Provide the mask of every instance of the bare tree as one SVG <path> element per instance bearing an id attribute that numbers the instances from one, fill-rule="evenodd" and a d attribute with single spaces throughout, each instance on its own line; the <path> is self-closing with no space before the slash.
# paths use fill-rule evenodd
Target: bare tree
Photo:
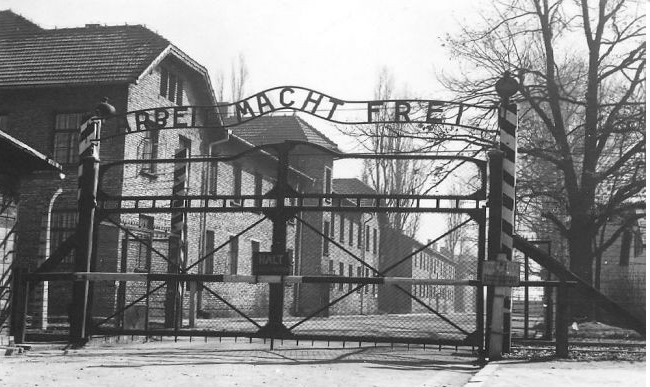
<path id="1" fill-rule="evenodd" d="M 216 97 L 218 102 L 224 102 L 224 94 L 225 82 L 225 78 L 223 70 L 219 70 L 217 74 L 216 81 Z"/>
<path id="2" fill-rule="evenodd" d="M 237 62 L 233 61 L 231 63 L 231 75 L 230 82 L 232 103 L 243 99 L 245 92 L 245 87 L 248 76 L 248 69 L 246 64 L 245 57 L 242 53 L 240 53 Z"/>
<path id="3" fill-rule="evenodd" d="M 426 163 L 415 159 L 395 159 L 383 158 L 381 159 L 364 160 L 362 180 L 369 185 L 379 193 L 388 195 L 395 194 L 419 194 L 426 190 L 428 181 L 433 171 L 426 168 Z M 372 125 L 363 125 L 355 126 L 350 130 L 346 128 L 341 130 L 348 134 L 354 134 L 363 148 L 370 153 L 379 154 L 402 154 L 417 151 L 417 145 L 413 137 L 407 135 L 412 129 L 409 124 L 395 124 L 377 123 Z M 412 238 L 417 233 L 421 217 L 416 213 L 389 213 L 384 216 L 384 225 L 401 231 Z M 394 80 L 392 75 L 385 67 L 379 75 L 374 97 L 379 100 L 391 99 L 394 95 Z M 411 200 L 402 200 L 402 205 L 410 205 Z M 392 206 L 397 199 L 391 199 L 387 205 Z M 387 111 L 381 111 L 379 115 L 387 115 Z M 378 117 L 379 122 L 386 117 Z"/>
<path id="4" fill-rule="evenodd" d="M 570 269 L 591 284 L 593 279 L 593 258 L 617 240 L 625 228 L 644 215 L 634 210 L 644 207 L 645 187 L 645 30 L 642 3 L 627 0 L 571 1 L 513 0 L 496 4 L 494 17 L 486 19 L 483 25 L 464 28 L 458 38 L 447 38 L 452 52 L 462 63 L 482 70 L 445 79 L 446 85 L 457 93 L 459 100 L 484 102 L 494 98 L 493 85 L 504 71 L 512 71 L 519 80 L 520 126 L 519 150 L 521 154 L 518 185 L 520 209 L 519 219 L 529 220 L 528 227 L 535 227 L 542 216 L 567 243 Z M 574 313 L 584 315 L 593 314 L 586 302 L 575 308 Z M 598 233 L 604 226 L 613 227 L 609 237 L 599 240 Z M 621 220 L 615 225 L 609 221 L 615 218 Z M 474 137 L 482 138 L 482 133 L 472 133 Z"/>

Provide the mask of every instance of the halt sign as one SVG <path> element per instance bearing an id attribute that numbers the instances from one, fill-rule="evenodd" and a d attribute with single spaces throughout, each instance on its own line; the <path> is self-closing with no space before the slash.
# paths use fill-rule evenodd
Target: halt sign
<path id="1" fill-rule="evenodd" d="M 496 261 L 492 260 L 490 261 L 483 261 L 482 279 L 481 277 L 483 285 L 487 285 L 509 287 L 518 286 L 520 278 L 520 264 L 516 262 L 501 260 Z"/>
<path id="2" fill-rule="evenodd" d="M 290 266 L 288 254 L 284 253 L 260 252 L 253 252 L 252 269 L 252 275 L 290 275 Z"/>

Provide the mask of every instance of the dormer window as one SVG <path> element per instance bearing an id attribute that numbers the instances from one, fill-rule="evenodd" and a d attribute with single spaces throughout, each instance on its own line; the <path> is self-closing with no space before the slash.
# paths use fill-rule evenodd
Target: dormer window
<path id="1" fill-rule="evenodd" d="M 174 102 L 178 105 L 183 105 L 183 81 L 173 72 L 164 67 L 160 67 L 160 95 L 168 99 L 169 101 Z"/>

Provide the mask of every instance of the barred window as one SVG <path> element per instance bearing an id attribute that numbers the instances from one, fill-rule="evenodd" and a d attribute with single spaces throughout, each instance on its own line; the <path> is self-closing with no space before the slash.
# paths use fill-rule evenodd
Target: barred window
<path id="1" fill-rule="evenodd" d="M 237 196 L 241 196 L 242 192 L 242 173 L 243 173 L 241 165 L 234 164 L 232 170 L 233 168 L 233 190 L 232 195 Z M 233 206 L 241 206 L 242 202 L 240 198 L 235 198 L 230 201 Z"/>
<path id="2" fill-rule="evenodd" d="M 176 74 L 164 67 L 161 67 L 160 72 L 160 95 L 168 99 L 169 101 L 174 102 L 178 105 L 183 105 L 183 82 Z"/>
<path id="3" fill-rule="evenodd" d="M 327 256 L 328 254 L 329 256 L 329 244 L 330 226 L 330 222 L 328 221 L 324 221 L 323 228 L 323 236 L 324 234 L 323 241 L 323 255 Z"/>
<path id="4" fill-rule="evenodd" d="M 151 216 L 139 215 L 139 228 L 137 235 L 140 240 L 136 242 L 138 247 L 136 259 L 134 263 L 134 272 L 149 272 L 151 260 L 151 247 L 153 239 L 154 218 Z"/>
<path id="5" fill-rule="evenodd" d="M 353 219 L 350 218 L 349 221 L 348 238 L 348 242 L 349 246 L 353 246 L 354 234 L 354 224 Z"/>
<path id="6" fill-rule="evenodd" d="M 50 252 L 54 253 L 59 246 L 75 233 L 77 222 L 77 210 L 62 210 L 60 211 L 53 211 L 50 226 Z M 61 261 L 65 263 L 73 263 L 73 253 L 71 252 Z"/>
<path id="7" fill-rule="evenodd" d="M 145 173 L 154 174 L 156 173 L 156 163 L 152 161 L 158 158 L 159 138 L 159 134 L 157 130 L 145 132 L 145 137 L 142 141 L 141 146 L 141 151 L 140 158 L 143 160 L 151 160 L 151 163 L 142 164 L 141 172 Z"/>
<path id="8" fill-rule="evenodd" d="M 238 237 L 234 236 L 231 236 L 229 246 L 230 244 L 230 274 L 237 274 L 238 268 L 239 245 Z"/>
<path id="9" fill-rule="evenodd" d="M 78 162 L 78 138 L 80 127 L 82 120 L 83 113 L 67 113 L 65 114 L 58 114 L 55 116 L 54 133 L 54 139 L 53 156 L 56 161 L 62 164 L 70 164 Z"/>
<path id="10" fill-rule="evenodd" d="M 254 195 L 259 196 L 263 195 L 262 194 L 262 188 L 263 182 L 262 175 L 259 173 L 255 173 L 254 178 Z M 263 199 L 259 198 L 255 199 L 255 206 L 260 208 L 263 204 Z"/>
<path id="11" fill-rule="evenodd" d="M 215 246 L 214 242 L 215 238 L 215 232 L 211 230 L 206 230 L 205 238 L 206 242 L 205 245 L 206 253 L 206 257 L 204 261 L 204 274 L 214 274 L 214 252 Z"/>

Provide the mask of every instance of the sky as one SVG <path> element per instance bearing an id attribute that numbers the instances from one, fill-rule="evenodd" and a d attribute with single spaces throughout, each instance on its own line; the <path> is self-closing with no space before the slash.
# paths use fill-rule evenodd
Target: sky
<path id="1" fill-rule="evenodd" d="M 436 82 L 436 75 L 454 67 L 443 44 L 445 34 L 458 32 L 458 23 L 476 18 L 481 5 L 488 6 L 488 1 L 469 0 L 441 1 L 332 0 L 322 1 L 272 0 L 267 1 L 131 0 L 92 1 L 86 0 L 0 0 L 0 9 L 11 9 L 45 28 L 78 27 L 93 23 L 105 25 L 142 24 L 159 33 L 207 68 L 214 83 L 221 70 L 228 80 L 232 62 L 243 54 L 249 71 L 249 78 L 245 87 L 247 95 L 275 86 L 286 85 L 304 86 L 344 99 L 372 99 L 374 85 L 383 66 L 393 72 L 398 89 L 408 90 L 408 97 L 439 98 L 446 94 Z"/>

